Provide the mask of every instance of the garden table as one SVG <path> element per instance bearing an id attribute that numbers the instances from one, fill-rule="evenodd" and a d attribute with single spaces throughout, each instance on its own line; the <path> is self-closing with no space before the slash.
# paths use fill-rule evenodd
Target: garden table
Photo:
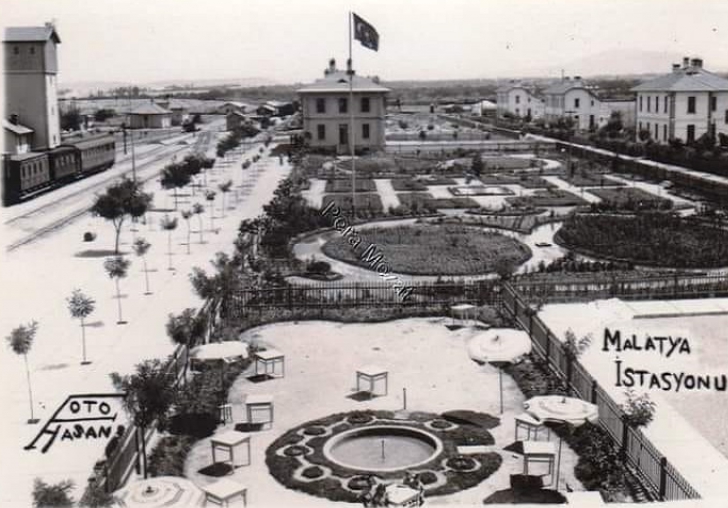
<path id="1" fill-rule="evenodd" d="M 361 368 L 356 371 L 356 391 L 367 391 L 372 396 L 378 395 L 375 393 L 376 383 L 379 379 L 384 381 L 384 393 L 379 395 L 388 395 L 388 372 L 386 369 L 373 365 L 369 365 Z M 368 382 L 369 386 L 369 390 L 361 390 L 360 385 L 360 380 L 364 380 Z"/>
<path id="2" fill-rule="evenodd" d="M 226 478 L 222 478 L 212 483 L 201 488 L 205 493 L 205 505 L 209 501 L 221 506 L 229 506 L 230 500 L 238 496 L 242 497 L 244 506 L 247 506 L 247 487 Z"/>
<path id="3" fill-rule="evenodd" d="M 285 377 L 285 355 L 279 351 L 272 349 L 268 349 L 254 353 L 255 365 L 255 374 L 259 376 L 259 365 L 262 365 L 263 369 L 263 374 L 273 377 Z M 280 374 L 276 375 L 276 365 L 280 363 Z"/>
<path id="4" fill-rule="evenodd" d="M 214 465 L 216 462 L 216 450 L 221 450 L 227 452 L 229 461 L 231 466 L 231 472 L 237 467 L 251 464 L 251 455 L 250 436 L 234 430 L 230 430 L 214 436 L 211 439 L 212 460 Z M 236 464 L 235 459 L 235 448 L 245 444 L 247 448 L 247 454 L 245 463 Z"/>

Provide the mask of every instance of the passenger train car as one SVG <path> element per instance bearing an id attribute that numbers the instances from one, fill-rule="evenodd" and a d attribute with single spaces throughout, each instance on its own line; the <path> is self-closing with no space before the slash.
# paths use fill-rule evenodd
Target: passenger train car
<path id="1" fill-rule="evenodd" d="M 3 203 L 7 206 L 23 200 L 43 191 L 60 186 L 77 179 L 110 168 L 115 163 L 115 142 L 113 136 L 103 135 L 70 141 L 50 150 L 42 152 L 33 152 L 3 157 Z"/>

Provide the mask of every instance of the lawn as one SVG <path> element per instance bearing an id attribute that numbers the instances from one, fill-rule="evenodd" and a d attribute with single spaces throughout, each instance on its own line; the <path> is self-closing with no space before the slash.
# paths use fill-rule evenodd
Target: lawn
<path id="1" fill-rule="evenodd" d="M 532 196 L 522 196 L 505 198 L 507 202 L 514 207 L 538 207 L 561 206 L 578 206 L 587 204 L 587 202 L 575 194 L 559 189 L 548 189 L 544 190 L 537 190 Z"/>
<path id="2" fill-rule="evenodd" d="M 665 214 L 653 213 L 642 213 L 631 216 L 599 215 L 595 214 L 577 215 L 569 217 L 555 236 L 555 240 L 561 245 L 573 250 L 598 257 L 628 261 L 644 265 L 683 268 L 714 268 L 728 266 L 728 232 L 721 229 L 709 227 L 692 220 Z"/>
<path id="3" fill-rule="evenodd" d="M 482 175 L 478 178 L 483 184 L 490 185 L 497 185 L 516 184 L 528 189 L 541 188 L 555 188 L 555 185 L 539 176 L 526 174 L 512 174 L 504 175 L 500 174 L 496 175 L 488 174 L 490 175 Z"/>
<path id="4" fill-rule="evenodd" d="M 409 179 L 396 178 L 391 180 L 391 184 L 395 191 L 405 192 L 414 191 L 428 191 L 427 185 L 417 180 Z"/>
<path id="5" fill-rule="evenodd" d="M 560 177 L 564 180 L 577 187 L 602 187 L 606 186 L 615 187 L 620 187 L 625 185 L 624 183 L 610 178 L 601 174 L 597 174 L 586 172 L 579 172 L 570 177 L 565 175 Z"/>
<path id="6" fill-rule="evenodd" d="M 486 168 L 493 170 L 523 169 L 533 167 L 531 164 L 534 159 L 519 158 L 511 157 L 485 157 L 482 159 Z"/>
<path id="7" fill-rule="evenodd" d="M 402 205 L 410 208 L 419 207 L 420 209 L 435 210 L 439 208 L 445 209 L 460 208 L 479 208 L 479 204 L 471 198 L 467 197 L 439 198 L 434 198 L 430 193 L 424 192 L 413 192 L 411 193 L 398 193 L 397 196 Z"/>
<path id="8" fill-rule="evenodd" d="M 352 192 L 352 181 L 350 176 L 349 178 L 335 179 L 330 179 L 326 181 L 325 193 Z M 356 192 L 376 192 L 376 186 L 374 181 L 370 179 L 358 178 L 357 176 L 356 181 Z"/>
<path id="9" fill-rule="evenodd" d="M 357 214 L 360 215 L 362 211 L 367 211 L 369 215 L 380 215 L 383 211 L 383 205 L 380 196 L 375 193 L 356 193 L 356 202 Z M 343 210 L 350 210 L 352 202 L 351 194 L 341 193 L 343 194 L 328 194 L 323 196 L 322 203 L 322 208 L 325 208 L 332 200 L 336 205 Z"/>
<path id="10" fill-rule="evenodd" d="M 371 228 L 360 231 L 367 244 L 375 244 L 383 254 L 383 259 L 393 272 L 418 275 L 458 275 L 481 274 L 492 272 L 498 263 L 505 262 L 514 266 L 522 263 L 531 257 L 530 249 L 517 240 L 494 232 L 485 231 L 477 227 L 470 227 L 459 225 L 415 225 L 380 228 Z M 361 266 L 369 265 L 357 257 L 364 250 L 354 253 L 345 237 L 337 237 L 323 245 L 323 252 L 330 257 Z"/>
<path id="11" fill-rule="evenodd" d="M 599 189 L 590 189 L 589 192 L 603 200 L 601 204 L 608 209 L 644 210 L 647 209 L 668 209 L 672 207 L 672 201 L 668 199 L 662 198 L 638 188 L 627 187 L 625 188 L 611 189 L 607 188 Z"/>

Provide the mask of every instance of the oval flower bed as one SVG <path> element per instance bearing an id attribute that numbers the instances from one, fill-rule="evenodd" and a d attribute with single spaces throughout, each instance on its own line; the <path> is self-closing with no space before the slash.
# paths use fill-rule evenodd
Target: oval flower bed
<path id="1" fill-rule="evenodd" d="M 492 435 L 482 426 L 467 423 L 455 425 L 436 414 L 412 412 L 406 420 L 394 419 L 394 413 L 389 411 L 358 411 L 336 414 L 305 423 L 288 431 L 274 441 L 266 451 L 266 463 L 271 474 L 282 484 L 289 488 L 335 501 L 360 502 L 360 496 L 368 489 L 370 480 L 389 483 L 404 480 L 407 468 L 394 471 L 377 471 L 367 474 L 359 470 L 350 469 L 329 459 L 323 451 L 327 441 L 348 430 L 380 425 L 410 427 L 430 433 L 442 442 L 442 451 L 436 454 L 427 462 L 412 469 L 409 473 L 421 473 L 420 479 L 425 489 L 425 496 L 445 495 L 475 486 L 487 478 L 499 468 L 502 460 L 499 454 L 494 452 L 481 453 L 466 457 L 458 454 L 457 447 L 465 444 L 487 446 L 495 444 Z M 304 437 L 298 444 L 291 445 L 291 435 Z M 309 480 L 305 482 L 296 478 L 296 471 Z M 437 481 L 438 476 L 445 478 L 445 482 Z M 493 419 L 488 415 L 477 413 L 488 419 Z M 330 470 L 330 474 L 318 474 Z"/>

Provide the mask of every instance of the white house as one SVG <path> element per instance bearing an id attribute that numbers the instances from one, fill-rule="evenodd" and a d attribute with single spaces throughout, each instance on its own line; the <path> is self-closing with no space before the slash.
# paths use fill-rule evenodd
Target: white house
<path id="1" fill-rule="evenodd" d="M 503 85 L 496 90 L 497 94 L 497 113 L 502 116 L 506 112 L 519 117 L 529 117 L 533 119 L 540 118 L 544 115 L 544 103 L 536 94 L 534 89 L 517 82 L 512 82 L 507 85 Z"/>
<path id="2" fill-rule="evenodd" d="M 350 119 L 353 115 L 355 149 L 382 150 L 385 145 L 386 96 L 391 91 L 368 78 L 336 69 L 335 62 L 332 58 L 323 78 L 297 90 L 300 99 L 303 121 L 303 132 L 310 146 L 334 150 L 338 153 L 348 153 L 350 149 L 349 141 L 350 133 Z M 352 101 L 350 101 L 350 77 L 352 80 Z"/>
<path id="3" fill-rule="evenodd" d="M 554 122 L 561 118 L 568 117 L 574 120 L 576 130 L 593 130 L 606 123 L 609 118 L 609 110 L 603 106 L 593 87 L 587 86 L 579 75 L 572 78 L 566 77 L 545 89 L 543 93 L 545 100 L 545 118 L 547 122 Z"/>
<path id="4" fill-rule="evenodd" d="M 674 64 L 671 73 L 663 75 L 640 84 L 632 89 L 637 95 L 637 136 L 641 130 L 649 132 L 652 140 L 661 143 L 665 143 L 672 139 L 679 139 L 684 142 L 691 143 L 707 133 L 717 138 L 719 134 L 728 135 L 728 80 L 704 69 L 702 59 L 685 57 L 682 64 Z"/>

